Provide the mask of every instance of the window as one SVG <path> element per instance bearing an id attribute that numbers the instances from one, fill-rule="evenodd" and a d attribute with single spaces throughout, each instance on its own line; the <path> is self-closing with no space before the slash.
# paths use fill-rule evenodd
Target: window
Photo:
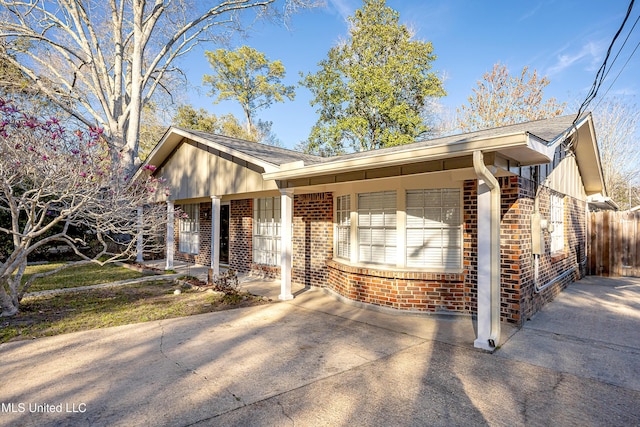
<path id="1" fill-rule="evenodd" d="M 350 258 L 350 250 L 351 216 L 350 195 L 345 195 L 336 197 L 336 257 L 348 259 Z"/>
<path id="2" fill-rule="evenodd" d="M 406 266 L 410 267 L 433 268 L 460 268 L 462 253 L 462 233 L 460 205 L 460 189 L 430 189 L 428 190 L 411 190 L 406 192 Z"/>
<path id="3" fill-rule="evenodd" d="M 561 195 L 551 194 L 550 199 L 550 220 L 554 230 L 550 233 L 551 239 L 551 245 L 550 249 L 552 253 L 555 252 L 564 250 L 564 199 Z"/>
<path id="4" fill-rule="evenodd" d="M 182 216 L 179 220 L 179 246 L 178 250 L 181 252 L 191 254 L 198 254 L 199 250 L 199 204 L 188 204 L 180 206 L 183 212 Z"/>
<path id="5" fill-rule="evenodd" d="M 254 218 L 253 241 L 253 262 L 258 264 L 269 265 L 279 265 L 280 261 L 280 237 L 281 219 L 280 198 L 276 197 L 264 198 L 254 200 Z"/>
<path id="6" fill-rule="evenodd" d="M 391 191 L 358 194 L 358 237 L 359 261 L 380 264 L 397 264 L 396 245 L 396 191 Z"/>

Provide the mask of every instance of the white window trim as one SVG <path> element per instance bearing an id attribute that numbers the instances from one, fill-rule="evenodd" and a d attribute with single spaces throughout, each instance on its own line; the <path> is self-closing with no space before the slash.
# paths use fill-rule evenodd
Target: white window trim
<path id="1" fill-rule="evenodd" d="M 350 260 L 352 252 L 351 249 L 351 229 L 352 221 L 351 194 L 344 194 L 336 197 L 334 218 L 336 218 L 335 227 L 335 241 L 334 245 L 335 249 L 335 257 L 337 258 Z M 341 239 L 341 236 L 345 236 L 347 239 Z M 340 251 L 342 247 L 344 250 Z"/>
<path id="2" fill-rule="evenodd" d="M 183 213 L 186 217 L 182 218 L 179 218 L 179 252 L 194 255 L 199 254 L 199 204 L 187 204 L 181 206 Z"/>
<path id="3" fill-rule="evenodd" d="M 281 235 L 281 202 L 280 197 L 268 197 L 254 199 L 252 241 L 252 262 L 256 264 L 272 266 L 276 266 L 280 264 Z M 258 219 L 261 200 L 266 202 L 267 198 L 272 200 L 271 207 L 269 214 L 267 221 L 260 226 Z M 276 219 L 276 211 L 278 214 Z M 262 242 L 262 245 L 257 242 Z"/>
<path id="4" fill-rule="evenodd" d="M 550 196 L 550 220 L 553 230 L 550 234 L 550 249 L 551 253 L 564 251 L 564 215 L 565 201 L 563 196 L 552 193 Z"/>
<path id="5" fill-rule="evenodd" d="M 358 223 L 358 208 L 357 203 L 359 194 L 370 193 L 370 191 L 363 191 L 334 194 L 334 225 L 335 235 L 337 235 L 337 198 L 346 195 L 350 195 L 351 221 L 351 228 L 350 243 L 351 255 L 350 259 L 338 256 L 336 243 L 334 246 L 334 260 L 356 266 L 383 268 L 388 268 L 398 270 L 449 273 L 460 273 L 464 267 L 464 219 L 463 191 L 461 187 L 445 186 L 431 189 L 454 190 L 459 192 L 459 238 L 460 255 L 456 266 L 422 267 L 408 267 L 406 251 L 406 223 L 407 219 L 406 212 L 406 191 L 429 189 L 420 187 L 397 188 L 390 188 L 386 191 L 396 191 L 396 243 L 397 259 L 395 263 L 383 264 L 366 263 L 359 259 Z M 333 242 L 338 242 L 336 236 Z"/>
<path id="6" fill-rule="evenodd" d="M 362 261 L 363 253 L 369 253 L 368 259 L 362 262 L 371 264 L 382 265 L 389 265 L 397 264 L 398 238 L 398 231 L 397 218 L 398 212 L 397 191 L 383 191 L 379 192 L 374 192 L 358 193 L 356 210 L 358 214 L 358 221 L 355 225 L 358 231 L 356 245 L 358 249 L 358 258 Z M 368 218 L 363 213 L 362 200 L 365 198 L 376 198 L 393 200 L 394 207 L 383 205 L 369 209 Z M 369 234 L 369 243 L 364 243 L 363 235 Z M 371 223 L 373 219 L 382 220 L 382 223 L 376 224 Z M 379 251 L 377 256 L 373 253 L 376 249 Z M 369 224 L 366 224 L 365 218 L 369 219 Z M 379 241 L 379 237 L 383 237 L 383 241 Z M 389 260 L 393 260 L 393 264 Z"/>

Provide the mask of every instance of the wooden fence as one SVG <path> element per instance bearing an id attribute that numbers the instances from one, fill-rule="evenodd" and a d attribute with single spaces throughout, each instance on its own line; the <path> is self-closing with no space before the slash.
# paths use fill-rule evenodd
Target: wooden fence
<path id="1" fill-rule="evenodd" d="M 587 274 L 607 276 L 640 276 L 640 212 L 622 211 L 624 212 L 604 211 L 590 213 L 589 229 Z"/>

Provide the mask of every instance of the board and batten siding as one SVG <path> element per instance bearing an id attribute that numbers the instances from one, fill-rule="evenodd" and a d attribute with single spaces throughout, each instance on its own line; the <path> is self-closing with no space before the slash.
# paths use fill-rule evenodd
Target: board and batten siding
<path id="1" fill-rule="evenodd" d="M 171 157 L 160 169 L 156 176 L 166 179 L 166 184 L 171 190 L 170 200 L 181 200 L 208 197 L 212 195 L 225 195 L 277 190 L 276 182 L 272 181 L 264 181 L 261 172 L 254 170 L 245 161 L 229 156 L 229 159 L 223 158 L 198 148 L 188 143 L 182 143 Z"/>

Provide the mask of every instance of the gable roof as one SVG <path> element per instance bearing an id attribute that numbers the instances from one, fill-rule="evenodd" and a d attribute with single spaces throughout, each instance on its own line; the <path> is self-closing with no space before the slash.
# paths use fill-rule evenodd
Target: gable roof
<path id="1" fill-rule="evenodd" d="M 230 151 L 236 151 L 252 158 L 259 159 L 275 166 L 279 166 L 283 164 L 301 160 L 307 162 L 317 162 L 319 157 L 312 155 L 282 148 L 226 136 L 207 132 L 175 127 L 173 129 L 181 131 L 188 134 L 193 138 L 216 144 L 225 147 Z"/>
<path id="2" fill-rule="evenodd" d="M 319 157 L 290 150 L 217 134 L 177 127 L 170 127 L 148 156 L 142 166 L 150 164 L 160 166 L 168 159 L 185 138 L 194 141 L 199 148 L 215 152 L 223 153 L 250 163 L 257 166 L 265 172 L 276 171 L 280 169 L 280 165 L 297 161 L 316 162 Z"/>

